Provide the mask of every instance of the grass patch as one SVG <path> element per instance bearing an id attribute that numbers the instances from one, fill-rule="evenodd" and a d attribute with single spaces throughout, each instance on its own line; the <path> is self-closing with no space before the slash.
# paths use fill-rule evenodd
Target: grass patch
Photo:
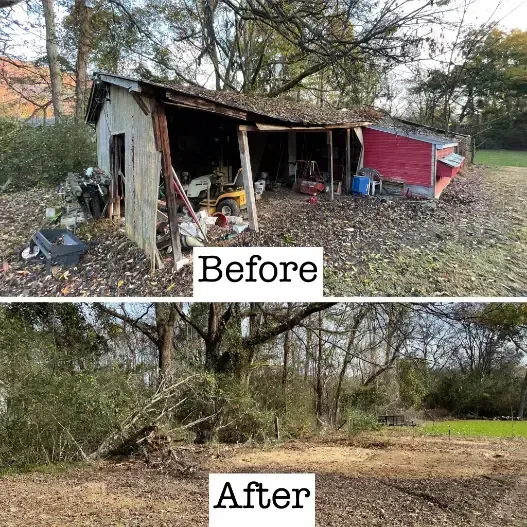
<path id="1" fill-rule="evenodd" d="M 492 166 L 504 166 L 523 167 L 527 167 L 527 151 L 496 150 L 478 150 L 475 157 L 475 162 L 479 164 L 484 164 Z"/>
<path id="2" fill-rule="evenodd" d="M 431 435 L 444 436 L 448 435 L 450 427 L 452 436 L 457 437 L 461 436 L 484 437 L 522 437 L 527 438 L 527 421 L 499 421 L 477 420 L 451 420 L 453 421 L 427 422 L 423 427 L 423 432 L 427 435 Z"/>
<path id="3" fill-rule="evenodd" d="M 58 475 L 64 473 L 74 466 L 82 464 L 78 462 L 74 463 L 59 462 L 59 463 L 40 464 L 18 465 L 0 468 L 0 477 L 11 476 L 35 472 L 45 474 Z"/>

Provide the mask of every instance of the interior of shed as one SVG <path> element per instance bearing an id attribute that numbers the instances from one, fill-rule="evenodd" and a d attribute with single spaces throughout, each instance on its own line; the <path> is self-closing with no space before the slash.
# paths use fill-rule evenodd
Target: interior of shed
<path id="1" fill-rule="evenodd" d="M 227 182 L 232 182 L 241 166 L 237 127 L 246 123 L 236 119 L 218 114 L 173 106 L 167 106 L 167 117 L 172 163 L 183 184 L 188 184 L 192 179 L 213 173 L 218 170 L 224 173 Z M 319 129 L 315 131 L 248 131 L 249 150 L 253 180 L 257 181 L 265 173 L 268 184 L 280 183 L 284 186 L 290 188 L 294 186 L 296 161 L 316 162 L 321 173 L 328 179 L 329 169 L 329 143 L 327 131 Z M 344 181 L 346 166 L 346 129 L 333 129 L 333 160 L 334 182 Z M 351 174 L 355 173 L 358 165 L 361 149 L 361 143 L 352 131 L 350 145 Z M 294 134 L 292 142 L 289 135 Z"/>

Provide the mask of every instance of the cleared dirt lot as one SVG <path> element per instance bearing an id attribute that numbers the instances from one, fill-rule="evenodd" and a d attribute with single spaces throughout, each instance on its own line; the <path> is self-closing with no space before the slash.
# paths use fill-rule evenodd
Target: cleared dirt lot
<path id="1" fill-rule="evenodd" d="M 123 527 L 186 526 L 207 526 L 207 472 L 283 472 L 304 471 L 317 473 L 317 526 L 361 526 L 392 525 L 425 527 L 438 525 L 491 527 L 503 525 L 522 527 L 527 525 L 527 461 L 525 457 L 526 441 L 458 440 L 400 437 L 390 439 L 375 436 L 352 441 L 346 439 L 289 443 L 283 446 L 266 449 L 250 449 L 245 447 L 223 450 L 200 451 L 201 466 L 194 475 L 184 477 L 159 468 L 150 468 L 142 462 L 107 463 L 75 468 L 54 475 L 30 474 L 0 478 L 0 525 L 8 527 L 117 526 Z"/>
<path id="2" fill-rule="evenodd" d="M 527 290 L 527 168 L 502 167 L 485 168 L 476 166 L 454 180 L 437 202 L 343 196 L 330 203 L 324 196 L 314 205 L 308 204 L 306 196 L 288 192 L 266 192 L 258 205 L 260 234 L 246 232 L 227 242 L 216 240 L 215 245 L 254 246 L 323 246 L 325 255 L 325 295 L 337 296 L 526 296 Z M 102 221 L 80 227 L 80 237 L 89 244 L 89 252 L 75 268 L 66 269 L 55 268 L 52 276 L 46 276 L 42 267 L 24 264 L 18 260 L 18 251 L 42 224 L 45 208 L 56 199 L 52 191 L 37 189 L 27 192 L 0 196 L 0 293 L 4 296 L 192 296 L 192 268 L 187 266 L 179 276 L 170 270 L 150 272 L 150 264 L 139 249 L 126 238 L 122 226 Z"/>

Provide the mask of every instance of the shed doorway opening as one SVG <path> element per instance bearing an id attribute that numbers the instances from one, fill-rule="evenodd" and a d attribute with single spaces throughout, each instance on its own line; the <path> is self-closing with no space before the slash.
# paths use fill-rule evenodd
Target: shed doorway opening
<path id="1" fill-rule="evenodd" d="M 110 169 L 112 180 L 110 187 L 110 195 L 108 216 L 113 219 L 118 219 L 125 214 L 125 184 L 126 178 L 125 137 L 124 133 L 111 135 L 110 146 Z"/>

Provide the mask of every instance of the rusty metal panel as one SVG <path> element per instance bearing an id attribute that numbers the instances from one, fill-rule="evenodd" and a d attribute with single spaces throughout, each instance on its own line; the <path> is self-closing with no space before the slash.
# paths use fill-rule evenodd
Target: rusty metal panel
<path id="1" fill-rule="evenodd" d="M 126 179 L 125 212 L 126 232 L 129 238 L 142 248 L 150 259 L 155 263 L 157 204 L 161 163 L 161 154 L 156 149 L 151 115 L 145 115 L 128 91 L 117 86 L 111 86 L 110 101 L 105 101 L 97 126 L 98 152 L 99 167 L 110 172 L 110 135 L 125 134 L 125 173 Z M 142 98 L 151 112 L 154 100 Z"/>
<path id="2" fill-rule="evenodd" d="M 97 151 L 98 167 L 100 168 L 109 174 L 111 169 L 110 160 L 110 141 L 112 124 L 111 123 L 111 111 L 109 111 L 109 104 L 106 100 L 103 104 L 96 126 Z"/>
<path id="3" fill-rule="evenodd" d="M 363 128 L 364 144 L 364 167 L 375 168 L 387 179 L 402 181 L 409 185 L 418 185 L 431 188 L 432 158 L 432 152 L 433 144 L 367 127 Z"/>
<path id="4" fill-rule="evenodd" d="M 465 158 L 464 157 L 454 153 L 452 153 L 440 159 L 440 162 L 451 167 L 456 168 L 462 166 L 463 163 Z"/>

